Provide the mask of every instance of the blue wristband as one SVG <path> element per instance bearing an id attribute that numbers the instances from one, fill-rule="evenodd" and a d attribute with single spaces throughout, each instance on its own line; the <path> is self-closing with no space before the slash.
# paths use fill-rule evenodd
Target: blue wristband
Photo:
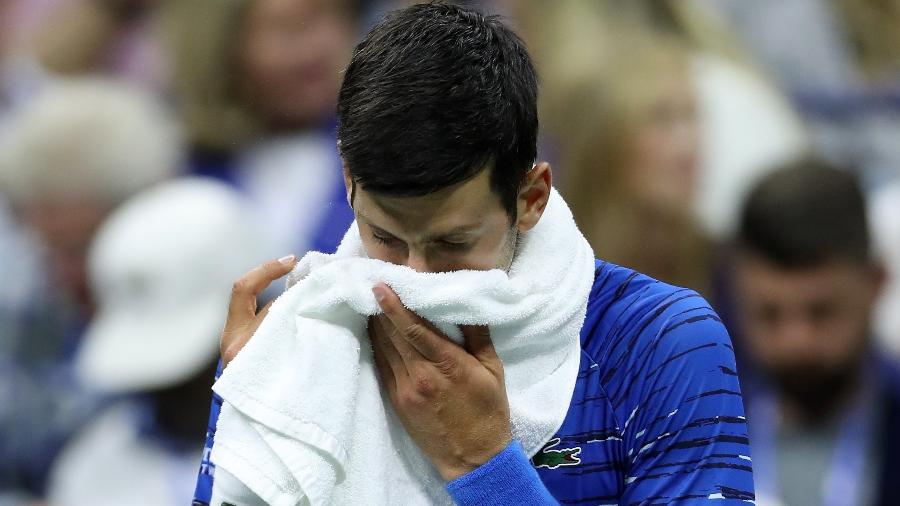
<path id="1" fill-rule="evenodd" d="M 446 484 L 446 489 L 458 506 L 505 506 L 510 505 L 533 506 L 549 506 L 558 504 L 541 481 L 536 471 L 530 463 L 519 441 L 513 441 L 502 451 L 480 467 Z"/>

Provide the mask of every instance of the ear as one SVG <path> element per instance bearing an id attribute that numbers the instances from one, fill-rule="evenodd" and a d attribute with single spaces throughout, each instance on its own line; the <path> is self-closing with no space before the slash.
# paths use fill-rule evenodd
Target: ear
<path id="1" fill-rule="evenodd" d="M 880 262 L 875 262 L 870 266 L 871 286 L 871 299 L 873 304 L 883 293 L 889 281 L 890 276 L 888 270 L 884 264 Z"/>
<path id="2" fill-rule="evenodd" d="M 516 225 L 518 232 L 526 232 L 534 227 L 539 221 L 546 207 L 550 196 L 552 185 L 552 175 L 551 168 L 548 162 L 541 162 L 533 167 L 528 173 L 524 184 L 519 193 L 517 205 L 517 213 L 518 219 Z"/>

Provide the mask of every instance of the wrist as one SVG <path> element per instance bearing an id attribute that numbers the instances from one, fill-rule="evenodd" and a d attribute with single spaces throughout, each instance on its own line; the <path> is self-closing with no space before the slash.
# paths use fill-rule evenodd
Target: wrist
<path id="1" fill-rule="evenodd" d="M 505 506 L 510 504 L 547 505 L 559 505 L 541 481 L 537 472 L 531 464 L 521 444 L 514 440 L 497 455 L 477 469 L 446 484 L 446 489 L 458 506 Z"/>
<path id="2" fill-rule="evenodd" d="M 512 441 L 511 435 L 509 435 L 499 440 L 496 444 L 482 450 L 459 455 L 450 462 L 436 465 L 437 470 L 445 481 L 452 481 L 477 469 L 495 457 L 507 448 Z"/>

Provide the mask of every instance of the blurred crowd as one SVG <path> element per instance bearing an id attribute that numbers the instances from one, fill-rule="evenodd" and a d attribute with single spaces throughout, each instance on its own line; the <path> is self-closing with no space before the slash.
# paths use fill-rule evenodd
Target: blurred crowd
<path id="1" fill-rule="evenodd" d="M 353 216 L 346 199 L 335 136 L 335 108 L 342 70 L 358 37 L 387 11 L 411 2 L 374 0 L 0 0 L 0 505 L 188 504 L 195 483 L 230 283 L 267 258 L 335 249 Z M 759 505 L 900 504 L 900 401 L 900 170 L 900 0 L 484 0 L 470 3 L 508 19 L 525 40 L 541 74 L 541 158 L 553 163 L 555 180 L 598 257 L 701 292 L 716 308 L 733 336 L 747 409 Z"/>

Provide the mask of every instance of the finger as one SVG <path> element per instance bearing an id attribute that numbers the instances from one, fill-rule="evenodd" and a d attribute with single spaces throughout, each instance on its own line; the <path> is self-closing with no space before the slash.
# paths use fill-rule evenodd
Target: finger
<path id="1" fill-rule="evenodd" d="M 272 299 L 264 305 L 264 307 L 257 313 L 257 317 L 256 320 L 260 322 L 265 318 L 276 299 Z"/>
<path id="2" fill-rule="evenodd" d="M 223 334 L 220 344 L 220 352 L 223 368 L 227 367 L 249 340 L 253 333 L 245 333 L 227 332 Z"/>
<path id="3" fill-rule="evenodd" d="M 394 326 L 396 331 L 389 334 L 397 350 L 404 359 L 413 359 L 418 355 L 434 363 L 441 363 L 446 362 L 454 345 L 444 336 L 435 330 L 428 322 L 405 307 L 393 290 L 384 283 L 380 283 L 373 288 L 373 292 L 383 312 Z"/>
<path id="4" fill-rule="evenodd" d="M 370 318 L 369 335 L 373 345 L 373 352 L 375 353 L 376 359 L 381 361 L 381 367 L 395 380 L 404 378 L 408 376 L 408 370 L 405 362 L 389 337 L 389 334 L 392 330 L 392 325 L 384 317 L 375 316 Z"/>
<path id="5" fill-rule="evenodd" d="M 272 260 L 255 268 L 244 275 L 233 284 L 232 293 L 226 324 L 226 329 L 246 325 L 256 317 L 256 304 L 257 296 L 273 281 L 287 274 L 296 265 L 296 258 L 293 254 L 277 260 Z"/>
<path id="6" fill-rule="evenodd" d="M 256 314 L 255 318 L 252 323 L 248 327 L 248 334 L 253 335 L 261 324 L 267 315 L 271 307 L 275 300 L 273 299 L 264 305 L 264 307 Z"/>
<path id="7" fill-rule="evenodd" d="M 389 395 L 392 396 L 396 390 L 397 386 L 396 374 L 393 367 L 389 364 L 386 354 L 383 343 L 376 342 L 378 339 L 371 330 L 370 333 L 370 339 L 372 342 L 373 355 L 378 373 Z M 374 317 L 370 317 L 370 329 L 374 324 Z"/>
<path id="8" fill-rule="evenodd" d="M 495 362 L 499 362 L 499 358 L 497 354 L 491 338 L 489 328 L 483 325 L 461 325 L 460 329 L 463 334 L 465 341 L 465 347 L 468 352 L 482 363 Z"/>
<path id="9" fill-rule="evenodd" d="M 220 352 L 223 363 L 223 368 L 227 366 L 230 362 L 245 345 L 256 332 L 261 323 L 268 313 L 274 301 L 274 299 L 266 304 L 255 316 L 256 317 L 245 325 L 234 328 L 226 328 L 223 332 L 220 344 Z"/>
<path id="10" fill-rule="evenodd" d="M 293 254 L 277 260 L 273 260 L 255 268 L 240 278 L 234 283 L 227 316 L 220 343 L 220 351 L 224 367 L 228 364 L 246 343 L 250 338 L 268 311 L 268 306 L 264 307 L 259 318 L 256 312 L 257 304 L 257 296 L 273 281 L 287 274 L 296 265 L 296 258 Z"/>

